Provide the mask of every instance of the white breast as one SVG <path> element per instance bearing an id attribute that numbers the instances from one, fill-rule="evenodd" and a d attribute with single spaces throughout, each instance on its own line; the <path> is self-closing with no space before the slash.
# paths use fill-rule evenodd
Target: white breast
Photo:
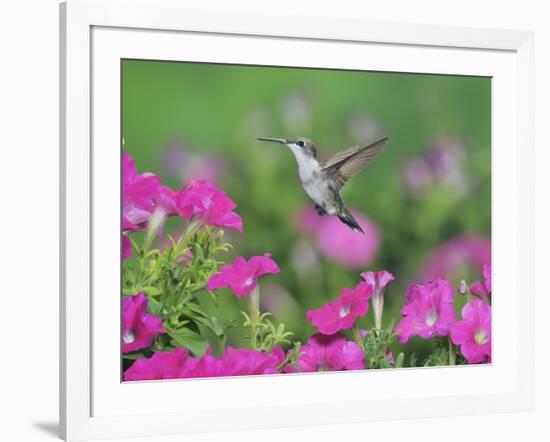
<path id="1" fill-rule="evenodd" d="M 302 148 L 294 144 L 289 144 L 288 146 L 292 151 L 296 159 L 298 166 L 298 170 L 300 178 L 303 183 L 312 179 L 314 175 L 319 173 L 321 168 L 318 161 L 314 157 L 303 154 Z"/>
<path id="2" fill-rule="evenodd" d="M 322 179 L 321 167 L 318 161 L 314 158 L 304 154 L 301 148 L 295 145 L 289 145 L 296 158 L 298 166 L 298 171 L 301 182 L 305 191 L 312 200 L 317 204 L 326 208 L 329 213 L 335 212 L 332 207 L 326 207 L 326 203 L 332 200 L 330 193 L 330 189 L 327 181 Z"/>

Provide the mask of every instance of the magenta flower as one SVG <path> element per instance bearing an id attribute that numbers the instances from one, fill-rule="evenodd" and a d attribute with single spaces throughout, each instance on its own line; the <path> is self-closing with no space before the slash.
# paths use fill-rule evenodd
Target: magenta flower
<path id="1" fill-rule="evenodd" d="M 388 362 L 392 368 L 393 367 L 395 366 L 395 359 L 394 359 L 392 351 L 388 349 L 386 352 L 385 357 Z"/>
<path id="2" fill-rule="evenodd" d="M 307 311 L 306 316 L 318 329 L 322 334 L 331 335 L 339 331 L 352 328 L 357 318 L 362 317 L 368 312 L 368 300 L 373 294 L 373 289 L 365 282 L 360 282 L 355 289 L 345 288 L 341 289 L 339 297 L 333 301 L 316 310 L 311 310 Z"/>
<path id="3" fill-rule="evenodd" d="M 122 334 L 122 351 L 126 353 L 147 347 L 151 344 L 156 334 L 165 333 L 165 330 L 159 317 L 147 313 L 147 298 L 142 292 L 134 296 L 128 296 L 123 299 L 122 312 L 123 317 Z"/>
<path id="4" fill-rule="evenodd" d="M 298 218 L 298 227 L 302 232 L 312 233 L 315 241 L 316 247 L 323 256 L 332 261 L 349 268 L 356 269 L 363 268 L 374 260 L 380 246 L 379 231 L 376 225 L 359 212 L 351 210 L 352 214 L 366 233 L 360 234 L 353 231 L 343 224 L 334 216 L 319 217 L 311 207 L 300 212 Z"/>
<path id="5" fill-rule="evenodd" d="M 124 373 L 124 381 L 131 381 L 156 380 L 163 379 L 175 379 L 181 377 L 181 371 L 184 364 L 189 358 L 188 350 L 183 348 L 176 348 L 169 352 L 155 352 L 151 358 L 145 359 L 137 359 Z"/>
<path id="6" fill-rule="evenodd" d="M 372 300 L 375 319 L 375 326 L 377 329 L 381 329 L 383 308 L 384 304 L 384 291 L 385 287 L 390 281 L 394 280 L 394 276 L 390 273 L 386 271 L 372 272 L 370 271 L 361 273 L 361 277 L 365 280 L 365 282 L 371 286 L 373 290 L 373 295 Z"/>
<path id="7" fill-rule="evenodd" d="M 175 197 L 175 202 L 178 213 L 185 219 L 189 220 L 193 216 L 203 220 L 207 224 L 217 227 L 224 227 L 236 230 L 242 233 L 243 229 L 243 225 L 241 217 L 233 211 L 237 206 L 222 190 L 218 189 L 207 181 L 195 180 L 190 179 L 185 187 L 179 191 Z"/>
<path id="8" fill-rule="evenodd" d="M 123 218 L 122 225 L 122 259 L 124 260 L 132 256 L 133 251 L 131 242 L 127 236 L 129 232 L 139 230 L 138 226 L 133 224 L 125 218 Z"/>
<path id="9" fill-rule="evenodd" d="M 154 208 L 153 200 L 157 195 L 160 189 L 160 181 L 158 177 L 151 173 L 138 174 L 133 159 L 127 152 L 123 152 L 122 157 L 122 200 L 123 222 L 127 229 L 131 227 L 135 229 L 147 221 Z"/>
<path id="10" fill-rule="evenodd" d="M 445 280 L 438 279 L 431 281 L 426 285 L 412 284 L 409 288 L 406 294 L 406 304 L 402 307 L 401 312 L 404 318 L 397 324 L 394 331 L 398 336 L 401 343 L 406 343 L 411 336 L 417 335 L 425 339 L 430 339 L 435 336 L 447 336 L 449 333 L 449 326 L 456 321 L 456 313 L 454 309 L 454 294 L 450 283 Z"/>
<path id="11" fill-rule="evenodd" d="M 266 275 L 279 273 L 280 270 L 276 263 L 270 258 L 271 254 L 267 253 L 262 256 L 254 256 L 247 261 L 242 257 L 237 257 L 232 264 L 225 265 L 221 266 L 220 272 L 213 275 L 209 279 L 207 288 L 210 291 L 221 288 L 230 288 L 238 298 L 248 294 L 254 290 L 257 284 L 258 279 Z"/>
<path id="12" fill-rule="evenodd" d="M 277 367 L 285 360 L 284 353 L 279 347 L 275 348 L 271 354 L 256 350 L 242 349 L 236 349 L 228 347 L 222 358 L 223 362 L 226 367 L 232 367 L 233 375 L 248 375 L 271 374 L 278 373 Z"/>
<path id="13" fill-rule="evenodd" d="M 487 300 L 491 297 L 492 288 L 491 265 L 484 265 L 482 274 L 483 274 L 484 281 L 478 281 L 469 286 L 469 291 L 474 295 Z"/>
<path id="14" fill-rule="evenodd" d="M 122 259 L 124 260 L 132 256 L 132 245 L 130 240 L 127 236 L 127 235 L 123 234 L 122 237 Z"/>
<path id="15" fill-rule="evenodd" d="M 479 300 L 474 300 L 467 303 L 462 310 L 462 319 L 452 324 L 450 330 L 452 342 L 457 345 L 460 345 L 460 350 L 463 356 L 471 363 L 487 362 L 491 360 L 491 307 L 486 302 Z"/>
<path id="16" fill-rule="evenodd" d="M 445 278 L 449 279 L 456 275 L 459 270 L 465 267 L 476 269 L 480 269 L 483 265 L 491 262 L 491 244 L 489 239 L 480 235 L 473 235 L 469 234 L 455 237 L 434 249 L 428 256 L 422 268 L 419 281 L 424 282 L 439 278 Z"/>
<path id="17" fill-rule="evenodd" d="M 210 347 L 203 356 L 199 358 L 188 358 L 182 366 L 178 374 L 178 378 L 192 378 L 211 377 L 230 376 L 234 375 L 232 367 L 226 366 L 220 358 L 213 357 Z"/>
<path id="18" fill-rule="evenodd" d="M 364 281 L 368 283 L 373 289 L 375 294 L 378 292 L 383 292 L 386 285 L 390 282 L 395 279 L 393 275 L 389 272 L 385 271 L 380 271 L 376 272 L 368 271 L 369 272 L 364 272 L 360 274 Z"/>
<path id="19" fill-rule="evenodd" d="M 255 375 L 279 373 L 278 366 L 282 364 L 285 358 L 284 352 L 280 348 L 276 347 L 271 354 L 256 350 L 242 349 L 236 349 L 229 347 L 221 357 L 212 356 L 210 348 L 201 358 L 190 357 L 187 349 L 178 348 L 168 352 L 155 352 L 151 358 L 136 360 L 124 374 L 124 380 L 129 381 L 186 378 L 196 378 L 230 376 Z"/>
<path id="20" fill-rule="evenodd" d="M 348 341 L 340 334 L 336 334 L 328 336 L 318 333 L 311 336 L 306 344 L 300 347 L 300 356 L 296 362 L 301 372 L 334 371 L 364 369 L 364 355 L 359 345 L 352 341 Z M 285 366 L 285 372 L 295 372 L 296 368 L 289 365 Z"/>
<path id="21" fill-rule="evenodd" d="M 177 192 L 165 186 L 161 185 L 157 194 L 155 197 L 155 202 L 157 210 L 161 210 L 166 216 L 170 215 L 174 215 L 178 214 L 178 209 L 176 204 L 176 200 Z"/>

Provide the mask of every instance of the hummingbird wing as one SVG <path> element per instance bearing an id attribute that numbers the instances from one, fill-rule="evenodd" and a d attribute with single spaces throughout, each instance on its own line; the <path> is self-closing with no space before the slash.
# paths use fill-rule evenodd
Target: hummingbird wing
<path id="1" fill-rule="evenodd" d="M 357 173 L 373 160 L 383 149 L 388 140 L 388 136 L 365 147 L 358 146 L 354 146 L 336 153 L 324 163 L 322 170 L 333 178 L 333 179 L 339 190 Z"/>

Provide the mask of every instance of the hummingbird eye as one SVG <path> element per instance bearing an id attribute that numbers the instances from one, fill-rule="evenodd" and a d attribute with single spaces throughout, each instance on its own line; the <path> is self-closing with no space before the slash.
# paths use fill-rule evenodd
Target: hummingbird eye
<path id="1" fill-rule="evenodd" d="M 304 147 L 304 141 L 298 141 L 297 143 L 300 147 Z"/>

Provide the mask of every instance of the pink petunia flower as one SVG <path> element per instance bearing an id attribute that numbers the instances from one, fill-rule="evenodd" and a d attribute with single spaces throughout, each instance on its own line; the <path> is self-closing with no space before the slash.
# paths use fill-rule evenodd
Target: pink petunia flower
<path id="1" fill-rule="evenodd" d="M 483 299 L 488 300 L 491 296 L 492 292 L 492 288 L 491 265 L 484 265 L 482 273 L 484 280 L 473 283 L 469 288 L 470 293 Z"/>
<path id="2" fill-rule="evenodd" d="M 411 336 L 419 336 L 425 339 L 430 339 L 435 336 L 447 336 L 449 332 L 449 326 L 456 321 L 456 313 L 454 309 L 454 294 L 450 283 L 447 280 L 437 279 L 425 285 L 413 284 L 410 286 L 406 294 L 406 304 L 402 307 L 401 312 L 403 318 L 397 325 L 394 330 L 398 336 L 401 343 L 406 343 Z"/>
<path id="3" fill-rule="evenodd" d="M 132 256 L 132 245 L 130 240 L 125 233 L 122 236 L 122 259 L 124 260 Z"/>
<path id="4" fill-rule="evenodd" d="M 177 192 L 165 186 L 161 185 L 157 194 L 155 197 L 156 210 L 161 210 L 166 216 L 177 215 L 178 213 L 178 209 L 176 203 Z"/>
<path id="5" fill-rule="evenodd" d="M 124 381 L 131 381 L 158 380 L 163 379 L 175 379 L 181 377 L 181 370 L 185 363 L 189 358 L 188 350 L 183 348 L 176 348 L 169 352 L 155 352 L 151 358 L 145 359 L 137 359 L 124 373 Z"/>
<path id="6" fill-rule="evenodd" d="M 349 268 L 356 269 L 363 268 L 374 260 L 380 245 L 380 236 L 378 228 L 375 224 L 363 215 L 355 210 L 350 211 L 366 233 L 362 234 L 353 231 L 339 221 L 337 217 L 331 216 L 319 217 L 311 207 L 299 212 L 297 219 L 298 227 L 301 231 L 312 234 L 318 251 L 327 259 Z"/>
<path id="7" fill-rule="evenodd" d="M 463 356 L 471 363 L 488 362 L 491 358 L 491 306 L 482 300 L 474 300 L 467 303 L 462 310 L 462 319 L 452 324 L 450 330 L 452 342 L 457 345 L 460 345 L 460 350 Z"/>
<path id="8" fill-rule="evenodd" d="M 334 371 L 364 369 L 364 355 L 359 345 L 352 341 L 348 341 L 340 334 L 335 334 L 329 336 L 318 333 L 311 336 L 308 340 L 306 344 L 300 347 L 300 356 L 296 362 L 301 372 Z M 296 368 L 289 365 L 285 367 L 285 372 L 296 372 Z"/>
<path id="9" fill-rule="evenodd" d="M 232 264 L 224 265 L 220 267 L 220 272 L 213 275 L 209 279 L 207 288 L 210 291 L 220 288 L 230 288 L 238 298 L 248 294 L 254 290 L 257 284 L 258 279 L 266 275 L 279 273 L 280 270 L 276 263 L 272 260 L 268 252 L 262 256 L 254 256 L 247 261 L 242 257 L 237 257 Z"/>
<path id="10" fill-rule="evenodd" d="M 181 378 L 194 378 L 209 377 L 232 376 L 255 375 L 278 373 L 277 367 L 284 361 L 284 354 L 280 348 L 277 348 L 270 354 L 258 350 L 242 349 L 235 349 L 229 346 L 223 355 L 218 358 L 212 356 L 210 350 L 200 358 L 190 358 L 186 361 L 181 370 L 179 376 Z"/>
<path id="11" fill-rule="evenodd" d="M 178 374 L 178 378 L 200 378 L 209 377 L 234 376 L 232 368 L 223 363 L 222 359 L 214 357 L 211 353 L 210 347 L 207 352 L 200 358 L 188 358 L 182 366 Z"/>
<path id="12" fill-rule="evenodd" d="M 345 288 L 341 289 L 339 297 L 333 301 L 316 310 L 311 310 L 307 311 L 306 316 L 318 329 L 322 334 L 331 335 L 339 331 L 352 328 L 357 318 L 362 317 L 368 312 L 368 300 L 373 294 L 373 289 L 367 282 L 360 282 L 355 289 Z"/>
<path id="13" fill-rule="evenodd" d="M 123 152 L 122 157 L 122 200 L 123 222 L 127 229 L 135 230 L 139 225 L 143 225 L 148 219 L 154 208 L 153 200 L 157 195 L 160 189 L 160 179 L 155 175 L 151 173 L 138 174 L 136 169 L 134 160 L 127 152 Z"/>
<path id="14" fill-rule="evenodd" d="M 476 269 L 480 268 L 485 264 L 491 262 L 491 244 L 489 239 L 480 235 L 467 234 L 454 237 L 431 251 L 421 268 L 420 278 L 420 282 L 426 282 L 438 278 L 445 278 L 449 279 L 456 275 L 459 271 L 465 267 Z"/>
<path id="15" fill-rule="evenodd" d="M 368 271 L 369 272 L 364 272 L 360 274 L 364 281 L 373 287 L 375 293 L 384 290 L 386 285 L 390 282 L 395 279 L 393 275 L 389 272 L 385 271 L 380 271 L 376 272 Z"/>
<path id="16" fill-rule="evenodd" d="M 285 359 L 284 352 L 277 346 L 270 354 L 258 350 L 238 349 L 228 347 L 224 354 L 219 357 L 213 356 L 210 347 L 201 358 L 190 357 L 187 349 L 180 348 L 167 352 L 155 352 L 151 358 L 138 360 L 123 374 L 126 381 L 139 380 L 217 377 L 226 376 L 258 375 L 279 373 L 277 368 Z"/>
<path id="17" fill-rule="evenodd" d="M 147 313 L 147 298 L 142 292 L 134 296 L 128 296 L 123 299 L 122 312 L 123 319 L 122 332 L 122 351 L 126 353 L 147 347 L 151 344 L 155 336 L 160 333 L 165 333 L 165 330 L 159 317 Z"/>
<path id="18" fill-rule="evenodd" d="M 133 251 L 131 242 L 127 236 L 129 232 L 139 230 L 139 227 L 133 224 L 125 218 L 123 218 L 122 225 L 122 259 L 124 260 L 132 256 Z"/>
<path id="19" fill-rule="evenodd" d="M 388 362 L 389 363 L 391 367 L 395 367 L 395 359 L 394 359 L 392 351 L 388 349 L 386 352 L 385 357 Z"/>
<path id="20" fill-rule="evenodd" d="M 185 187 L 179 191 L 175 197 L 175 204 L 179 215 L 188 220 L 193 216 L 201 219 L 208 224 L 217 227 L 224 227 L 243 232 L 243 225 L 241 217 L 233 210 L 238 206 L 221 190 L 216 188 L 210 183 L 206 181 L 189 179 Z"/>
<path id="21" fill-rule="evenodd" d="M 384 290 L 386 285 L 391 281 L 395 279 L 393 275 L 386 271 L 373 272 L 369 271 L 370 272 L 364 272 L 360 274 L 367 284 L 371 286 L 373 290 L 373 295 L 372 300 L 375 319 L 375 325 L 377 329 L 381 329 L 382 317 L 384 302 Z"/>
<path id="22" fill-rule="evenodd" d="M 256 350 L 242 349 L 236 349 L 228 347 L 222 358 L 223 364 L 227 367 L 231 367 L 232 375 L 248 375 L 271 374 L 278 373 L 277 367 L 284 361 L 284 353 L 278 346 L 273 350 L 271 354 Z"/>

